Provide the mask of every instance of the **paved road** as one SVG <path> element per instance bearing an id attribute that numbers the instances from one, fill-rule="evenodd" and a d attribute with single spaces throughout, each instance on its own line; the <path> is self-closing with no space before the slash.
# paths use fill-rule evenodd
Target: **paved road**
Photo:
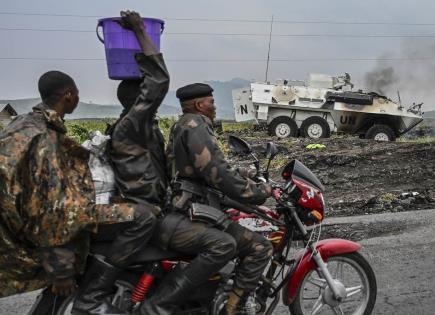
<path id="1" fill-rule="evenodd" d="M 378 292 L 377 300 L 373 314 L 386 315 L 390 314 L 399 315 L 428 315 L 435 314 L 435 210 L 423 210 L 411 212 L 388 213 L 355 217 L 332 218 L 326 223 L 335 224 L 347 224 L 357 222 L 367 226 L 383 223 L 388 226 L 402 226 L 401 232 L 394 228 L 394 235 L 389 235 L 389 230 L 385 231 L 387 235 L 366 239 L 359 242 L 363 245 L 362 253 L 368 259 L 374 270 L 377 278 Z M 288 314 L 284 306 L 280 306 L 273 314 Z"/>
<path id="2" fill-rule="evenodd" d="M 373 314 L 426 315 L 435 314 L 435 210 L 424 210 L 411 212 L 390 213 L 357 217 L 335 218 L 327 220 L 327 224 L 348 224 L 358 222 L 369 229 L 371 225 L 387 224 L 388 228 L 382 236 L 362 240 L 363 247 L 362 252 L 374 268 L 378 284 L 378 297 Z M 17 315 L 26 314 L 35 297 L 35 293 L 31 293 L 0 299 L 0 314 Z M 281 304 L 274 313 L 278 315 L 288 314 L 287 309 Z M 389 229 L 393 225 L 400 228 Z"/>

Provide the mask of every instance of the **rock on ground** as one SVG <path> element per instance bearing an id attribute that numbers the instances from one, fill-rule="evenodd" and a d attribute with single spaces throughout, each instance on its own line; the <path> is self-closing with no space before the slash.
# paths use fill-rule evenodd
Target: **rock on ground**
<path id="1" fill-rule="evenodd" d="M 279 139 L 265 136 L 264 132 L 250 132 L 236 134 L 251 144 L 257 155 L 263 159 L 262 165 L 266 165 L 264 158 L 265 148 L 267 141 L 273 141 L 278 145 L 280 153 L 272 163 L 271 174 L 273 179 L 282 182 L 281 175 L 282 167 L 292 159 L 297 159 L 303 163 L 317 175 L 326 188 L 324 195 L 330 215 L 350 215 L 382 212 L 387 211 L 404 211 L 412 209 L 424 209 L 433 208 L 435 204 L 435 142 L 430 143 L 400 142 L 379 142 L 351 137 L 323 139 L 316 140 L 299 138 Z M 238 165 L 246 166 L 250 163 L 246 157 L 230 155 L 231 159 Z M 307 149 L 307 144 L 318 143 L 326 145 L 325 149 Z"/>

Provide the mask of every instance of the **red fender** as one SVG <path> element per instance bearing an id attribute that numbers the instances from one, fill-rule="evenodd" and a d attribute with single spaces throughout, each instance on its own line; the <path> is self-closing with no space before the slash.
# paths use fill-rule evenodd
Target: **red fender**
<path id="1" fill-rule="evenodd" d="M 283 289 L 282 296 L 283 303 L 289 306 L 296 296 L 297 292 L 302 281 L 307 273 L 317 268 L 316 264 L 311 258 L 311 251 L 300 250 L 292 259 L 296 260 L 297 265 L 289 271 L 292 274 L 289 280 Z M 335 255 L 355 252 L 362 248 L 360 244 L 348 240 L 340 239 L 324 239 L 326 240 L 319 241 L 316 247 L 324 261 L 327 261 L 330 257 Z"/>

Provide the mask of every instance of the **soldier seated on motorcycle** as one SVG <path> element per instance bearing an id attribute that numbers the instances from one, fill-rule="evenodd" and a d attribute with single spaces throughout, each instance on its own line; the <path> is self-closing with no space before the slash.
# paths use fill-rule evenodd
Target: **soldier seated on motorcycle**
<path id="1" fill-rule="evenodd" d="M 204 283 L 232 259 L 238 257 L 240 262 L 236 268 L 235 283 L 224 312 L 233 315 L 238 305 L 242 305 L 250 293 L 254 291 L 273 251 L 271 243 L 262 236 L 251 231 L 226 218 L 219 222 L 209 223 L 197 222 L 187 214 L 194 209 L 206 209 L 207 205 L 216 208 L 220 207 L 219 199 L 208 188 L 217 190 L 229 197 L 241 202 L 252 204 L 262 204 L 271 193 L 271 187 L 264 184 L 257 184 L 251 180 L 243 177 L 229 165 L 220 149 L 212 128 L 212 122 L 215 116 L 215 110 L 212 88 L 205 84 L 194 84 L 178 89 L 177 94 L 182 106 L 183 114 L 171 131 L 167 152 L 169 166 L 173 171 L 173 175 L 177 174 L 174 183 L 173 212 L 166 217 L 158 228 L 160 240 L 167 248 L 189 255 L 198 255 L 183 270 L 164 283 L 150 299 L 145 301 L 137 311 L 137 314 L 172 314 L 176 308 L 194 288 Z"/>
<path id="2" fill-rule="evenodd" d="M 142 225 L 138 229 L 137 233 L 131 228 L 131 238 L 124 232 L 121 240 L 113 242 L 118 245 L 116 259 L 113 263 L 120 267 L 125 268 L 130 261 L 129 257 L 144 249 L 152 236 L 157 219 L 161 214 L 161 209 L 166 192 L 167 176 L 165 165 L 164 141 L 155 118 L 156 113 L 169 87 L 169 75 L 166 69 L 162 54 L 160 54 L 147 34 L 142 19 L 139 14 L 133 11 L 122 11 L 120 25 L 133 31 L 143 51 L 134 55 L 143 75 L 142 79 L 123 80 L 118 87 L 118 98 L 124 109 L 119 119 L 108 131 L 111 137 L 107 147 L 107 154 L 113 167 L 116 182 L 120 195 L 118 200 L 135 204 L 142 211 L 136 212 Z M 83 310 L 87 300 L 92 300 L 93 290 L 85 291 L 76 299 L 73 311 Z M 101 234 L 103 238 L 112 236 L 119 232 L 119 227 L 106 226 Z M 112 286 L 115 278 L 111 278 Z M 100 314 L 95 311 L 91 314 Z M 109 314 L 121 314 L 113 312 Z M 119 249 L 124 246 L 123 250 Z"/>
<path id="3" fill-rule="evenodd" d="M 105 260 L 99 260 L 88 270 L 92 275 L 92 281 L 79 294 L 79 302 L 76 314 L 124 314 L 105 300 L 106 296 L 112 293 L 113 283 L 119 270 L 128 264 L 132 256 L 139 251 L 150 230 L 147 217 L 148 209 L 143 205 L 124 203 L 109 205 L 96 205 L 94 187 L 88 164 L 89 152 L 67 136 L 63 118 L 74 111 L 79 101 L 79 92 L 73 79 L 66 74 L 58 71 L 50 71 L 40 77 L 38 85 L 42 103 L 34 107 L 31 113 L 19 116 L 0 133 L 0 211 L 0 249 L 0 287 L 2 296 L 38 289 L 51 284 L 53 293 L 67 296 L 75 290 L 76 276 L 82 272 L 86 260 L 89 232 L 93 232 L 107 224 L 117 229 L 117 233 L 109 244 L 110 249 Z"/>

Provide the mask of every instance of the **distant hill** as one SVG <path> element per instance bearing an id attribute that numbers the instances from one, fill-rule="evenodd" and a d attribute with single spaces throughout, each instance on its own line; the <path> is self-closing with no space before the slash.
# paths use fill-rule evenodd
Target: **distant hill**
<path id="1" fill-rule="evenodd" d="M 246 80 L 238 78 L 235 78 L 229 81 L 204 81 L 213 87 L 214 91 L 213 92 L 217 109 L 217 117 L 221 119 L 234 119 L 234 115 L 232 99 L 232 90 L 249 86 L 250 82 Z M 93 103 L 80 102 L 73 114 L 67 116 L 66 119 L 95 118 L 105 118 L 118 117 L 123 108 L 119 105 L 101 105 Z M 169 91 L 158 111 L 158 115 L 163 117 L 168 116 L 176 116 L 181 114 L 181 110 L 178 98 L 176 98 L 176 91 Z M 40 101 L 40 98 L 29 98 L 27 99 L 5 100 L 0 100 L 0 103 L 10 103 L 19 114 L 30 112 L 33 106 L 37 105 Z"/>
<path id="2" fill-rule="evenodd" d="M 94 118 L 111 118 L 118 117 L 122 110 L 122 107 L 119 105 L 101 105 L 92 103 L 80 102 L 77 108 L 74 113 L 66 116 L 66 119 Z M 38 104 L 41 100 L 38 98 L 28 98 L 30 99 L 6 100 L 0 100 L 0 103 L 9 103 L 16 110 L 18 114 L 22 114 L 30 112 L 34 106 Z M 159 109 L 158 115 L 163 117 L 168 116 L 178 116 L 181 112 L 180 108 L 164 104 L 162 104 Z"/>
<path id="3" fill-rule="evenodd" d="M 250 81 L 243 79 L 239 78 L 235 78 L 229 81 L 206 81 L 206 83 L 213 87 L 214 91 L 213 93 L 217 107 L 217 117 L 225 119 L 234 119 L 234 113 L 232 97 L 232 90 L 250 86 Z"/>
<path id="4" fill-rule="evenodd" d="M 207 81 L 203 82 L 210 85 L 214 90 L 213 94 L 215 99 L 215 103 L 217 107 L 217 117 L 221 119 L 234 119 L 234 114 L 232 98 L 232 90 L 244 87 L 249 87 L 250 81 L 243 79 L 239 78 L 235 78 L 229 81 Z M 164 98 L 164 103 L 176 107 L 180 107 L 178 98 L 176 98 L 175 91 L 169 91 L 165 99 Z"/>

